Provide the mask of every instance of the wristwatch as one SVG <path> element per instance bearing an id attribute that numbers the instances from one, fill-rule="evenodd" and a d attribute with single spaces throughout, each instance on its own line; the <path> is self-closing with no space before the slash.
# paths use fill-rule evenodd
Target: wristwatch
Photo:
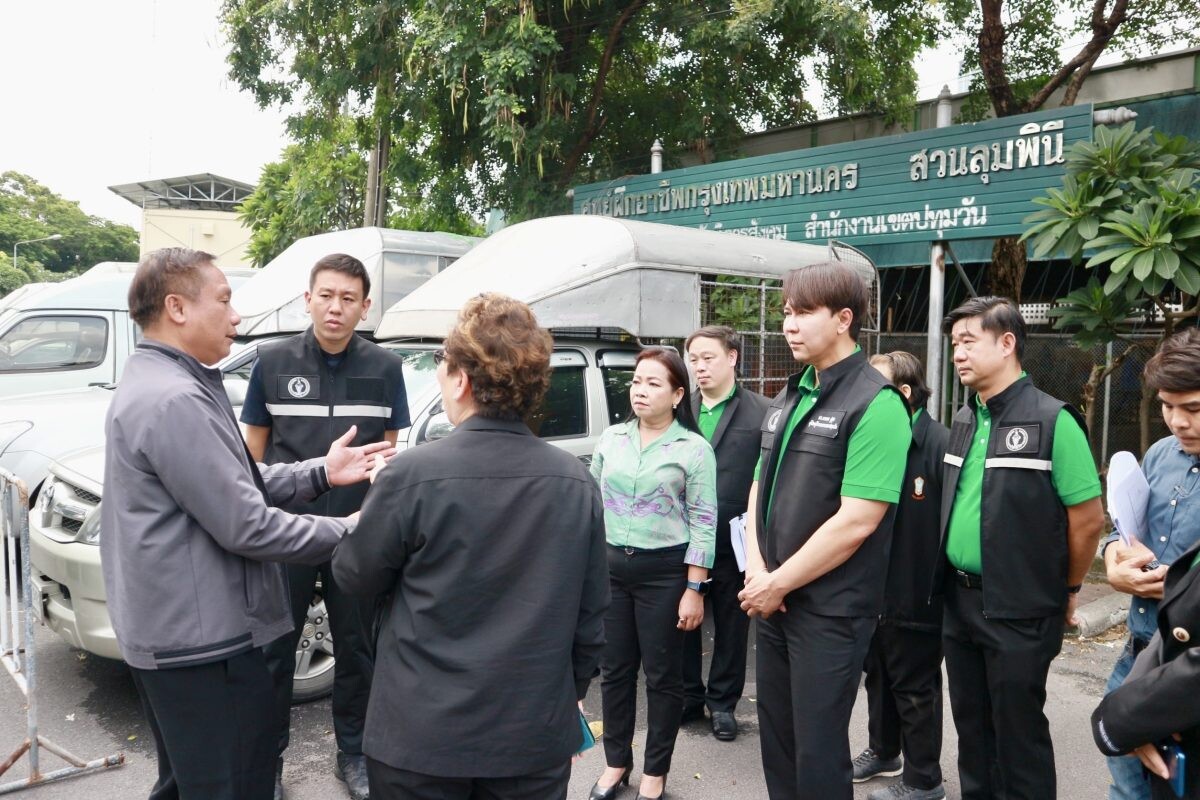
<path id="1" fill-rule="evenodd" d="M 708 593 L 711 583 L 711 579 L 707 579 L 703 581 L 687 581 L 686 585 L 688 589 L 692 589 L 704 597 Z"/>

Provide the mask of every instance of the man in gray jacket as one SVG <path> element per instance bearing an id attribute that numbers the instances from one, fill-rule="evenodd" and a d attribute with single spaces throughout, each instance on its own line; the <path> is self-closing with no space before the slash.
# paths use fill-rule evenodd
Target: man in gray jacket
<path id="1" fill-rule="evenodd" d="M 332 446 L 326 458 L 260 469 L 249 456 L 217 370 L 208 367 L 228 354 L 239 318 L 230 305 L 231 288 L 210 254 L 181 248 L 156 250 L 142 259 L 129 289 L 129 311 L 146 336 L 128 362 L 108 412 L 101 555 L 110 615 L 123 656 L 131 668 L 158 750 L 159 774 L 150 799 L 256 800 L 271 797 L 276 756 L 271 680 L 260 648 L 292 628 L 281 562 L 317 563 L 328 559 L 352 519 L 289 514 L 271 506 L 309 500 L 331 487 L 364 480 L 376 454 L 390 455 L 386 442 L 349 449 L 353 429 Z"/>

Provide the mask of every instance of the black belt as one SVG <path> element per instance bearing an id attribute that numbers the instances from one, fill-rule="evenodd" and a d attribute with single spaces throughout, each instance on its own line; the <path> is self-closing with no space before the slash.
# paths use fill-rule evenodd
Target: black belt
<path id="1" fill-rule="evenodd" d="M 982 576 L 954 568 L 954 579 L 962 587 L 973 589 L 982 589 L 983 585 Z"/>

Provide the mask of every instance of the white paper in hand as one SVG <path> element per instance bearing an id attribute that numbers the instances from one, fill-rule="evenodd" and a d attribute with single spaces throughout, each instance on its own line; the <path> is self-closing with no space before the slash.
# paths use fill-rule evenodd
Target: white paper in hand
<path id="1" fill-rule="evenodd" d="M 746 553 L 745 536 L 746 514 L 744 513 L 730 520 L 730 536 L 731 542 L 739 572 L 745 572 L 746 566 Z"/>
<path id="2" fill-rule="evenodd" d="M 1145 542 L 1148 535 L 1148 515 L 1149 485 L 1134 455 L 1127 451 L 1120 451 L 1111 456 L 1107 478 L 1108 498 L 1108 510 L 1124 545 L 1129 546 L 1135 541 Z"/>

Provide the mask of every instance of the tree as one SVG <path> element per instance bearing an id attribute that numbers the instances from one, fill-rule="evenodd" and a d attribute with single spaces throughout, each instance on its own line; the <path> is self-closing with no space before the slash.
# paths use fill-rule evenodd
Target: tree
<path id="1" fill-rule="evenodd" d="M 1156 133 L 1150 128 L 1138 131 L 1131 122 L 1116 130 L 1097 126 L 1094 142 L 1078 142 L 1067 155 L 1063 185 L 1032 201 L 1044 208 L 1025 219 L 1030 226 L 1021 239 L 1033 241 L 1037 258 L 1058 252 L 1077 263 L 1090 253 L 1085 267 L 1097 271 L 1087 286 L 1058 301 L 1056 328 L 1076 328 L 1075 340 L 1083 346 L 1112 341 L 1126 344 L 1119 357 L 1123 361 L 1131 352 L 1130 330 L 1162 318 L 1161 339 L 1171 336 L 1177 326 L 1200 315 L 1200 143 Z M 1099 383 L 1119 365 L 1120 361 L 1095 369 L 1083 396 L 1088 407 Z M 1141 449 L 1149 445 L 1149 396 L 1144 394 L 1140 416 Z"/>
<path id="2" fill-rule="evenodd" d="M 1158 51 L 1168 44 L 1200 42 L 1200 5 L 1169 0 L 1074 0 L 1064 3 L 1053 0 L 952 0 L 947 6 L 947 19 L 966 36 L 962 74 L 972 74 L 971 95 L 963 109 L 963 120 L 983 119 L 990 110 L 997 118 L 1035 111 L 1054 101 L 1063 106 L 1073 105 L 1100 55 L 1115 47 L 1131 57 L 1141 50 Z M 991 292 L 1019 300 L 1026 267 L 1026 250 L 1013 236 L 996 239 L 988 278 Z M 1064 61 L 1063 52 L 1074 49 Z"/>
<path id="3" fill-rule="evenodd" d="M 569 186 L 645 170 L 651 142 L 661 137 L 673 159 L 686 152 L 706 161 L 735 152 L 747 129 L 796 123 L 816 116 L 801 63 L 808 59 L 837 111 L 876 111 L 900 120 L 910 114 L 916 89 L 912 58 L 936 34 L 928 4 L 919 0 L 787 0 L 671 2 L 660 0 L 493 0 L 486 4 L 461 0 L 332 0 L 326 3 L 291 4 L 257 0 L 226 0 L 221 14 L 231 43 L 231 76 L 264 104 L 302 101 L 307 116 L 326 117 L 346 103 L 354 115 L 385 131 L 397 166 L 387 171 L 437 208 L 458 207 L 477 215 L 492 207 L 503 208 L 511 221 L 568 210 Z"/>
<path id="4" fill-rule="evenodd" d="M 11 253 L 14 242 L 61 234 L 63 239 L 22 245 L 18 255 L 18 266 L 24 267 L 27 259 L 55 273 L 65 273 L 84 270 L 102 261 L 135 261 L 139 255 L 138 234 L 133 228 L 98 217 L 85 214 L 74 201 L 64 199 L 30 177 L 13 171 L 0 173 L 0 252 Z"/>
<path id="5" fill-rule="evenodd" d="M 303 131 L 299 141 L 285 148 L 280 161 L 265 165 L 255 190 L 239 207 L 241 218 L 253 231 L 248 251 L 253 262 L 260 266 L 269 262 L 296 240 L 305 236 L 356 227 L 362 223 L 367 192 L 368 152 L 361 142 L 365 130 L 353 120 L 340 116 L 326 123 L 309 125 Z M 396 201 L 396 210 L 387 221 L 390 226 L 411 230 L 436 230 L 478 235 L 481 228 L 456 207 L 444 208 L 418 202 L 411 208 L 403 196 Z M 404 161 L 393 161 L 392 167 L 397 170 Z M 384 179 L 391 182 L 390 172 Z"/>

